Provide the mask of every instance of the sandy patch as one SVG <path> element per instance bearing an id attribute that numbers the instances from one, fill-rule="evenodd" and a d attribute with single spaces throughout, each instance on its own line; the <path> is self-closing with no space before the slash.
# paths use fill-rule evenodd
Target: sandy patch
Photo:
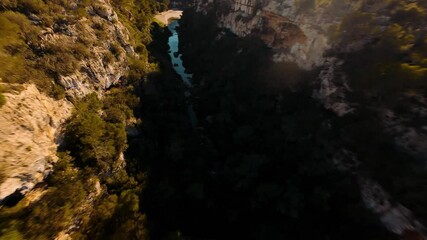
<path id="1" fill-rule="evenodd" d="M 170 21 L 177 19 L 180 19 L 182 15 L 183 11 L 179 10 L 169 10 L 160 13 L 156 15 L 155 16 L 156 19 L 166 25 L 168 25 Z"/>

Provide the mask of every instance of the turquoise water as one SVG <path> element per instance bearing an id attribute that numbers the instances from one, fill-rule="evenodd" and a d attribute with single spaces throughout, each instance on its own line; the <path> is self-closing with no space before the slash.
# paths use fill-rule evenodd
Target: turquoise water
<path id="1" fill-rule="evenodd" d="M 182 57 L 179 53 L 179 37 L 178 33 L 176 29 L 179 25 L 178 21 L 173 21 L 168 25 L 168 29 L 171 31 L 172 35 L 168 40 L 169 50 L 169 54 L 171 58 L 171 62 L 173 67 L 175 71 L 181 78 L 184 83 L 190 88 L 193 86 L 191 80 L 193 75 L 186 73 L 186 69 L 183 65 Z M 192 105 L 189 101 L 188 106 L 188 112 L 192 126 L 196 128 L 198 121 Z M 188 98 L 190 98 L 191 94 L 189 90 L 187 90 L 184 95 Z"/>

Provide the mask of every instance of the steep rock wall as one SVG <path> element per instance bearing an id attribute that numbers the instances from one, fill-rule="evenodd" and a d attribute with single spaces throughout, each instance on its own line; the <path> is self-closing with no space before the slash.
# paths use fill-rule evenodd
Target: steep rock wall
<path id="1" fill-rule="evenodd" d="M 72 104 L 65 100 L 57 101 L 42 94 L 39 91 L 33 84 L 21 86 L 25 89 L 20 92 L 12 91 L 4 94 L 8 102 L 0 109 L 0 174 L 2 178 L 0 182 L 0 202 L 8 196 L 17 191 L 23 194 L 29 191 L 38 183 L 42 181 L 47 174 L 51 171 L 53 163 L 57 160 L 56 153 L 56 142 L 61 124 L 70 116 L 71 112 Z"/>
<path id="2" fill-rule="evenodd" d="M 276 51 L 275 61 L 283 61 L 296 62 L 302 69 L 311 69 L 324 63 L 324 59 L 323 55 L 327 50 L 331 48 L 329 29 L 334 26 L 340 23 L 345 15 L 351 12 L 356 11 L 362 7 L 361 1 L 331 1 L 273 0 L 228 0 L 214 1 L 200 0 L 198 3 L 198 10 L 203 12 L 214 8 L 218 17 L 220 26 L 228 29 L 239 36 L 257 35 L 270 47 Z"/>
<path id="3" fill-rule="evenodd" d="M 79 97 L 83 96 L 94 91 L 101 92 L 108 88 L 112 85 L 118 83 L 128 70 L 128 64 L 126 54 L 133 56 L 137 56 L 130 42 L 129 32 L 119 20 L 117 14 L 113 9 L 109 0 L 98 0 L 88 7 L 89 17 L 84 17 L 72 24 L 63 24 L 61 33 L 49 28 L 44 31 L 42 35 L 44 42 L 56 44 L 63 42 L 76 42 L 78 38 L 83 38 L 92 45 L 89 46 L 90 56 L 80 61 L 79 66 L 74 73 L 67 75 L 59 76 L 59 82 L 66 90 L 68 95 Z M 115 52 L 114 60 L 106 61 L 107 56 L 110 55 L 113 48 Z"/>

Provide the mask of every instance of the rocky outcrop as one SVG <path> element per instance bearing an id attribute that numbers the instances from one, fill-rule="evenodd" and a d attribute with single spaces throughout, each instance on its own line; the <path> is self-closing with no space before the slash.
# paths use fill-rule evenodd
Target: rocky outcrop
<path id="1" fill-rule="evenodd" d="M 59 76 L 59 83 L 65 88 L 68 95 L 75 97 L 80 97 L 92 92 L 96 91 L 100 93 L 114 84 L 118 83 L 125 75 L 128 69 L 127 54 L 136 57 L 134 49 L 130 42 L 129 32 L 119 20 L 117 14 L 112 7 L 108 0 L 98 0 L 93 2 L 86 10 L 90 13 L 88 17 L 84 17 L 72 24 L 63 24 L 61 32 L 50 28 L 44 30 L 42 37 L 43 41 L 49 44 L 53 44 L 60 45 L 64 43 L 75 44 L 79 39 L 83 39 L 87 44 L 90 54 L 79 62 L 75 72 L 71 74 Z"/>
<path id="2" fill-rule="evenodd" d="M 366 208 L 376 215 L 385 228 L 394 233 L 407 239 L 427 239 L 426 230 L 424 226 L 415 216 L 412 211 L 393 199 L 393 198 L 380 184 L 369 178 L 359 173 L 359 167 L 361 164 L 355 153 L 346 149 L 340 149 L 333 156 L 332 161 L 336 169 L 342 172 L 345 172 L 354 176 L 357 178 L 360 191 L 361 198 Z M 416 237 L 417 238 L 406 238 L 408 235 Z"/>
<path id="3" fill-rule="evenodd" d="M 315 85 L 312 97 L 316 99 L 323 103 L 324 107 L 336 113 L 340 117 L 352 112 L 354 112 L 354 110 L 345 99 L 346 93 L 351 92 L 351 88 L 347 85 L 346 77 L 340 69 L 343 62 L 336 58 L 329 57 L 331 58 L 326 58 L 323 66 L 320 72 L 319 77 L 317 82 L 314 82 Z"/>
<path id="4" fill-rule="evenodd" d="M 406 113 L 397 113 L 389 109 L 383 109 L 382 114 L 382 118 L 387 131 L 393 137 L 396 144 L 417 158 L 424 159 L 427 154 L 427 125 L 420 119 L 425 119 L 427 116 L 427 99 L 419 94 L 414 93 L 412 94 L 408 94 L 404 97 L 410 99 L 412 104 Z"/>
<path id="5" fill-rule="evenodd" d="M 42 94 L 38 90 L 34 85 L 25 85 L 21 92 L 11 90 L 5 94 L 7 102 L 0 110 L 0 174 L 2 177 L 0 184 L 0 202 L 10 195 L 17 191 L 23 194 L 32 189 L 37 183 L 42 182 L 44 178 L 52 169 L 52 165 L 57 159 L 56 154 L 58 135 L 61 128 L 61 124 L 70 116 L 72 105 L 65 100 L 57 101 Z"/>
<path id="6" fill-rule="evenodd" d="M 377 183 L 369 179 L 361 178 L 360 176 L 359 180 L 361 191 L 362 199 L 368 209 L 377 214 L 383 225 L 390 231 L 398 235 L 405 237 L 408 235 L 414 236 L 414 238 L 404 238 L 407 239 L 427 239 L 425 227 L 418 221 L 410 210 L 398 203 L 392 203 L 390 195 Z"/>
<path id="7" fill-rule="evenodd" d="M 172 21 L 178 19 L 180 19 L 182 15 L 183 11 L 179 10 L 169 10 L 160 13 L 156 15 L 155 14 L 155 19 L 160 22 L 166 25 L 167 25 Z"/>
<path id="8" fill-rule="evenodd" d="M 361 8 L 361 1 L 324 1 L 280 0 L 224 0 L 218 1 L 198 0 L 198 11 L 205 12 L 209 9 L 216 9 L 216 13 L 218 17 L 220 26 L 228 29 L 239 36 L 258 35 L 269 46 L 275 50 L 276 54 L 274 58 L 278 62 L 283 61 L 296 62 L 302 69 L 311 69 L 324 63 L 324 54 L 331 46 L 329 30 L 330 28 L 339 24 L 345 15 Z"/>

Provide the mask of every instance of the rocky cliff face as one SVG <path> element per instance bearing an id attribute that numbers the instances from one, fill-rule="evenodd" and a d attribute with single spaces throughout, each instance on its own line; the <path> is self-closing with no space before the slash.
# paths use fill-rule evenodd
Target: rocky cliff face
<path id="1" fill-rule="evenodd" d="M 46 96 L 37 89 L 35 85 L 17 85 L 3 84 L 3 88 L 7 90 L 6 97 L 6 105 L 0 109 L 0 203 L 8 196 L 16 192 L 24 194 L 31 190 L 35 185 L 43 180 L 45 176 L 51 172 L 53 163 L 57 160 L 56 153 L 57 146 L 61 139 L 60 135 L 62 124 L 71 114 L 72 104 L 66 100 L 58 101 Z M 110 2 L 106 0 L 93 1 L 86 9 L 89 15 L 71 23 L 66 21 L 61 24 L 55 24 L 53 28 L 45 28 L 40 36 L 43 43 L 40 47 L 41 51 L 48 45 L 56 45 L 66 48 L 73 45 L 78 39 L 84 39 L 90 51 L 89 55 L 80 61 L 74 73 L 59 76 L 59 82 L 65 89 L 68 96 L 72 98 L 78 98 L 95 91 L 100 95 L 111 86 L 118 83 L 128 70 L 128 56 L 138 57 L 130 41 L 129 32 L 120 21 Z M 34 24 L 38 24 L 39 18 L 32 13 L 31 18 Z"/>
<path id="2" fill-rule="evenodd" d="M 75 72 L 69 75 L 60 76 L 59 82 L 66 90 L 69 95 L 80 97 L 94 91 L 102 92 L 113 84 L 118 83 L 128 70 L 128 64 L 126 54 L 136 56 L 133 47 L 130 43 L 129 32 L 119 20 L 117 14 L 112 7 L 108 0 L 100 0 L 95 2 L 86 9 L 89 13 L 89 18 L 84 17 L 72 24 L 65 24 L 60 27 L 62 31 L 54 31 L 54 29 L 45 29 L 42 35 L 43 40 L 51 44 L 71 43 L 75 43 L 78 38 L 84 38 L 89 44 L 90 56 L 80 62 L 78 67 Z M 107 59 L 113 50 L 114 52 L 114 59 Z"/>
<path id="3" fill-rule="evenodd" d="M 220 25 L 230 30 L 239 36 L 257 35 L 269 46 L 275 50 L 275 61 L 283 61 L 296 62 L 301 68 L 310 69 L 323 64 L 325 60 L 323 55 L 331 46 L 329 30 L 332 27 L 340 23 L 345 15 L 361 8 L 361 1 L 312 1 L 290 0 L 279 1 L 273 0 L 228 0 L 214 1 L 200 0 L 198 4 L 198 11 L 205 11 L 208 9 L 213 8 L 217 9 L 217 13 Z"/>
<path id="4" fill-rule="evenodd" d="M 10 195 L 17 191 L 23 194 L 32 189 L 37 183 L 42 182 L 44 178 L 52 169 L 52 164 L 57 160 L 56 153 L 58 134 L 62 123 L 70 116 L 71 112 L 72 104 L 65 100 L 57 101 L 46 96 L 40 93 L 34 85 L 15 86 L 24 89 L 20 92 L 12 90 L 5 94 L 7 102 L 0 110 L 0 175 L 2 176 L 0 180 L 0 202 Z"/>

